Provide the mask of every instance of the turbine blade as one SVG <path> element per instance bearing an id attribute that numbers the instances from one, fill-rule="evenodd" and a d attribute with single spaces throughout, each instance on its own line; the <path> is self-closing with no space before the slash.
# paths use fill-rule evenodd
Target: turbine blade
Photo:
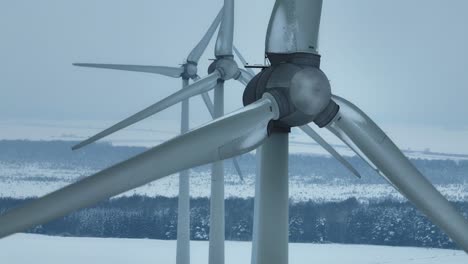
<path id="1" fill-rule="evenodd" d="M 127 71 L 142 72 L 158 74 L 170 77 L 177 78 L 181 77 L 184 70 L 182 67 L 177 67 L 155 66 L 133 65 L 108 64 L 83 63 L 74 63 L 73 66 L 86 67 L 97 68 L 110 69 Z"/>
<path id="2" fill-rule="evenodd" d="M 301 130 L 309 136 L 328 152 L 336 159 L 345 167 L 353 173 L 356 177 L 361 178 L 361 176 L 357 170 L 341 155 L 329 144 L 316 132 L 309 126 L 305 125 L 300 127 Z"/>
<path id="3" fill-rule="evenodd" d="M 351 141 L 356 147 L 360 149 L 375 166 L 380 169 L 382 175 L 401 193 L 426 215 L 448 235 L 459 246 L 468 253 L 468 222 L 452 205 L 445 197 L 440 194 L 437 190 L 414 166 L 404 155 L 400 150 L 374 122 L 363 112 L 353 104 L 340 97 L 334 96 L 333 99 L 340 107 L 339 112 L 327 128 L 344 141 Z"/>
<path id="4" fill-rule="evenodd" d="M 206 49 L 216 30 L 221 22 L 223 15 L 223 8 L 221 8 L 221 9 L 216 17 L 203 37 L 200 41 L 190 53 L 188 56 L 187 61 L 190 62 L 198 63 L 199 60 Z"/>
<path id="5" fill-rule="evenodd" d="M 249 64 L 247 62 L 240 52 L 236 47 L 236 46 L 233 45 L 233 49 L 236 55 L 242 63 L 244 67 Z M 253 76 L 255 76 L 255 72 L 250 68 L 246 68 L 247 71 Z"/>
<path id="6" fill-rule="evenodd" d="M 216 57 L 225 56 L 232 56 L 233 45 L 234 23 L 234 0 L 224 0 L 223 15 L 223 19 L 221 23 L 220 30 L 218 31 L 218 35 L 215 48 L 215 53 Z"/>
<path id="7" fill-rule="evenodd" d="M 297 53 L 312 53 L 317 54 L 317 40 L 320 27 L 321 15 L 323 0 L 286 1 L 276 1 L 271 14 L 267 30 L 265 45 L 265 50 L 267 54 L 276 53 L 282 54 Z"/>
<path id="8" fill-rule="evenodd" d="M 243 69 L 239 69 L 240 73 L 241 73 L 237 79 L 240 82 L 246 86 L 251 80 L 254 76 L 255 75 L 252 75 L 247 71 Z"/>
<path id="9" fill-rule="evenodd" d="M 239 177 L 241 181 L 244 181 L 244 179 L 240 166 L 236 157 L 235 157 L 233 158 L 232 159 L 233 163 Z"/>
<path id="10" fill-rule="evenodd" d="M 208 93 L 209 92 L 205 92 L 201 94 L 203 100 L 212 118 L 214 118 L 214 106 L 212 101 Z M 194 79 L 194 81 L 197 81 L 201 78 L 197 75 Z"/>
<path id="11" fill-rule="evenodd" d="M 277 118 L 278 114 L 272 110 L 275 99 L 265 98 L 187 133 L 166 142 L 128 160 L 120 163 L 52 193 L 28 203 L 25 206 L 10 210 L 0 217 L 0 237 L 4 237 L 15 233 L 24 231 L 37 225 L 42 224 L 84 207 L 92 205 L 98 202 L 174 173 L 198 166 L 230 158 L 250 151 L 258 147 L 267 136 L 267 127 L 270 120 Z"/>
<path id="12" fill-rule="evenodd" d="M 98 140 L 115 132 L 151 116 L 173 105 L 191 97 L 202 93 L 214 88 L 220 75 L 218 71 L 216 71 L 204 78 L 182 89 L 160 101 L 133 115 L 103 131 L 78 144 L 72 147 L 73 150 L 75 150 L 92 143 Z"/>
<path id="13" fill-rule="evenodd" d="M 211 116 L 214 117 L 214 108 L 213 103 L 208 93 L 209 92 L 205 92 L 201 94 L 201 95 L 206 106 Z"/>
<path id="14" fill-rule="evenodd" d="M 205 104 L 212 118 L 214 118 L 214 106 L 212 101 L 208 93 L 206 92 L 201 94 Z M 236 170 L 242 182 L 244 180 L 243 175 L 237 160 L 238 159 L 234 158 L 232 159 Z"/>

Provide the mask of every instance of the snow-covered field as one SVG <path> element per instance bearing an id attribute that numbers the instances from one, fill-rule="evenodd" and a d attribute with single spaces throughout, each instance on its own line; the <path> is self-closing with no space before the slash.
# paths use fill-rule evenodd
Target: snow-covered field
<path id="1" fill-rule="evenodd" d="M 43 195 L 71 183 L 81 177 L 91 175 L 95 170 L 81 166 L 57 167 L 57 164 L 29 162 L 0 162 L 0 197 L 11 197 L 20 198 Z M 101 130 L 114 122 L 88 121 L 35 121 L 0 121 L 0 139 L 55 140 L 81 140 Z M 382 199 L 388 198 L 399 199 L 403 198 L 389 184 L 355 184 L 331 182 L 327 184 L 315 184 L 290 176 L 290 198 L 295 201 L 341 201 L 354 196 L 359 200 Z M 151 121 L 164 129 L 150 129 L 148 124 L 144 125 L 138 124 L 113 135 L 105 139 L 116 145 L 145 146 L 153 146 L 177 135 L 178 127 L 178 122 L 161 120 Z M 414 137 L 420 129 L 407 130 L 394 128 L 389 133 L 404 150 L 406 155 L 411 158 L 432 159 L 468 160 L 468 155 L 438 153 L 424 150 L 423 140 L 415 140 L 421 137 Z M 173 175 L 128 192 L 122 195 L 138 195 L 175 197 L 178 193 L 178 179 L 177 175 Z M 253 197 L 254 193 L 254 175 L 245 175 L 245 182 L 240 182 L 237 175 L 226 175 L 226 197 L 240 197 L 244 198 Z M 290 138 L 290 152 L 318 155 L 328 155 L 324 150 L 298 129 L 293 129 Z M 210 175 L 206 172 L 199 173 L 193 172 L 191 176 L 191 197 L 210 197 Z M 464 148 L 462 143 L 467 134 L 463 138 L 459 132 L 432 129 L 431 134 L 435 135 L 445 135 L 444 139 L 457 140 L 459 144 L 445 143 L 434 146 L 435 151 L 451 150 L 455 153 L 462 153 Z M 461 183 L 437 186 L 439 190 L 451 200 L 456 201 L 468 201 L 468 184 Z M 339 152 L 346 156 L 354 156 L 353 152 L 334 137 L 325 133 L 323 136 L 332 143 Z M 428 138 L 427 132 L 422 139 L 431 146 L 438 143 Z"/>
<path id="2" fill-rule="evenodd" d="M 0 241 L 0 263 L 14 264 L 19 263 L 131 263 L 175 263 L 175 241 L 139 239 L 65 238 L 26 234 L 17 234 Z M 461 251 L 433 249 L 373 246 L 325 244 L 302 244 L 290 243 L 290 263 L 304 263 L 339 264 L 343 263 L 376 264 L 392 263 L 431 264 L 451 264 L 468 263 L 468 255 Z M 0 161 L 0 197 L 24 198 L 34 196 L 41 196 L 71 183 L 82 177 L 92 174 L 96 170 L 82 166 L 58 166 L 54 163 L 40 162 L 12 162 Z M 291 175 L 289 183 L 291 200 L 296 201 L 342 201 L 348 198 L 354 197 L 361 201 L 390 198 L 399 200 L 404 198 L 388 184 L 356 184 L 333 182 L 325 184 L 316 184 Z M 0 139 L 55 140 L 81 140 L 113 123 L 62 123 L 40 122 L 10 123 L 0 120 Z M 468 138 L 465 133 L 463 137 L 458 132 L 434 131 L 457 143 L 440 142 L 438 146 L 426 145 L 439 153 L 428 151 L 424 142 L 436 142 L 425 135 L 419 138 L 402 136 L 406 130 L 397 130 L 390 130 L 389 135 L 403 148 L 406 155 L 411 158 L 432 159 L 468 160 L 468 155 L 441 153 L 467 153 L 463 146 L 468 146 Z M 115 145 L 142 146 L 153 146 L 177 135 L 178 124 L 173 122 L 164 124 L 164 130 L 149 129 L 137 126 L 111 136 L 108 140 Z M 178 178 L 176 174 L 122 194 L 126 196 L 137 194 L 141 195 L 174 197 L 178 196 Z M 254 196 L 254 174 L 244 175 L 245 181 L 241 182 L 237 175 L 226 174 L 225 196 L 247 198 Z M 290 152 L 318 155 L 328 155 L 322 148 L 318 146 L 298 130 L 294 130 L 290 138 Z M 250 263 L 251 243 L 243 242 L 226 242 L 226 263 Z M 203 172 L 193 170 L 190 180 L 192 197 L 210 197 L 210 172 Z M 468 183 L 437 185 L 436 187 L 451 201 L 468 201 Z M 191 243 L 192 264 L 207 263 L 208 255 L 208 242 L 195 241 Z M 354 156 L 353 152 L 331 137 L 324 135 L 344 156 Z"/>
<path id="3" fill-rule="evenodd" d="M 41 196 L 67 185 L 81 177 L 93 174 L 93 170 L 85 167 L 79 168 L 62 168 L 46 163 L 14 163 L 0 162 L 0 197 L 27 198 L 25 197 Z M 348 184 L 340 183 L 318 184 L 304 181 L 302 177 L 291 177 L 289 182 L 291 199 L 296 202 L 311 200 L 318 202 L 325 201 L 342 201 L 352 197 L 364 201 L 389 198 L 399 200 L 404 198 L 388 184 Z M 167 177 L 122 194 L 121 196 L 142 195 L 152 197 L 158 196 L 173 197 L 178 196 L 178 174 Z M 254 196 L 254 175 L 245 175 L 244 182 L 241 182 L 236 174 L 228 174 L 226 178 L 225 193 L 226 197 L 233 197 L 248 198 Z M 210 196 L 211 177 L 209 172 L 198 172 L 192 171 L 190 181 L 191 187 L 190 194 L 192 198 L 206 197 Z M 468 184 L 447 184 L 436 187 L 451 201 L 468 201 Z"/>
<path id="4" fill-rule="evenodd" d="M 130 239 L 55 237 L 26 234 L 19 234 L 0 240 L 0 263 L 17 264 L 42 263 L 55 264 L 67 263 L 71 264 L 78 263 L 120 264 L 135 263 L 141 264 L 148 263 L 175 263 L 175 241 L 167 241 L 143 239 Z M 311 263 L 330 264 L 342 264 L 346 263 L 373 264 L 457 264 L 468 263 L 468 255 L 462 251 L 434 249 L 377 246 L 355 245 L 322 244 L 309 244 L 289 243 L 289 264 L 307 264 Z M 226 264 L 235 264 L 250 263 L 251 242 L 235 242 L 227 241 L 226 246 Z M 191 246 L 191 264 L 208 264 L 208 242 L 192 241 Z"/>

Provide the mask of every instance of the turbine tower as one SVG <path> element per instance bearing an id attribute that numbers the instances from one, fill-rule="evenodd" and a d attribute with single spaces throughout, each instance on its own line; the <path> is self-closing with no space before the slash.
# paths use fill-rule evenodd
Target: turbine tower
<path id="1" fill-rule="evenodd" d="M 237 65 L 233 59 L 233 52 L 234 16 L 234 0 L 224 0 L 224 14 L 219 31 L 215 47 L 215 52 L 216 60 L 209 66 L 209 73 L 212 74 L 215 70 L 219 72 L 228 73 L 224 78 L 219 79 L 214 92 L 214 105 L 213 118 L 221 118 L 224 114 L 224 81 L 234 78 L 238 79 L 237 75 L 243 75 L 239 70 Z M 225 260 L 224 244 L 225 238 L 225 220 L 224 191 L 224 166 L 223 161 L 218 161 L 212 164 L 211 188 L 210 207 L 210 220 L 209 243 L 209 253 L 208 264 L 223 264 Z M 250 75 L 249 79 L 253 78 Z"/>
<path id="2" fill-rule="evenodd" d="M 449 236 L 459 247 L 468 253 L 468 222 L 413 165 L 390 139 L 365 113 L 352 103 L 331 93 L 331 86 L 325 74 L 320 68 L 321 58 L 316 49 L 321 14 L 322 0 L 277 0 L 269 24 L 266 40 L 266 52 L 271 65 L 258 74 L 248 83 L 243 96 L 244 107 L 170 140 L 143 153 L 10 211 L 0 216 L 0 237 L 23 231 L 92 204 L 158 179 L 193 167 L 220 161 L 246 153 L 261 146 L 261 165 L 256 197 L 254 241 L 252 258 L 255 264 L 288 264 L 288 134 L 291 128 L 313 123 L 332 132 L 352 149 Z M 218 83 L 218 79 L 225 80 L 235 78 L 233 62 L 223 58 L 216 62 L 215 70 L 207 77 L 177 93 L 177 98 L 183 100 L 206 91 Z M 217 53 L 224 56 L 228 53 Z"/>

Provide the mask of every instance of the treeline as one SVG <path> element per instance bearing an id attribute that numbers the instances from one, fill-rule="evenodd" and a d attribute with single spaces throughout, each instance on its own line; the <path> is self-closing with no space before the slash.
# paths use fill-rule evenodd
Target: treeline
<path id="1" fill-rule="evenodd" d="M 391 201 L 360 203 L 353 198 L 342 202 L 332 203 L 322 203 L 306 202 L 290 204 L 289 236 L 291 242 L 363 244 L 449 248 L 456 248 L 453 243 L 439 228 L 435 226 L 410 204 Z M 32 229 L 28 232 L 43 234 L 69 236 L 168 239 L 176 239 L 177 221 L 177 198 L 158 197 L 154 198 L 136 196 L 111 199 L 98 205 L 75 212 L 63 218 Z M 252 239 L 253 219 L 253 199 L 237 199 L 226 199 L 226 239 L 230 240 L 247 241 Z M 209 236 L 209 200 L 205 198 L 191 199 L 191 239 L 196 240 L 207 240 Z M 2 198 L 0 202 L 0 214 L 29 200 Z M 454 204 L 467 217 L 468 211 L 468 202 Z"/>
<path id="2" fill-rule="evenodd" d="M 78 142 L 64 141 L 26 141 L 16 140 L 12 141 L 0 140 L 0 162 L 47 162 L 63 168 L 85 167 L 98 170 L 102 169 L 136 155 L 147 149 L 142 147 L 118 147 L 105 143 L 93 144 L 77 151 L 71 151 L 71 146 Z M 355 156 L 347 159 L 362 173 L 363 179 L 356 178 L 333 158 L 324 156 L 291 154 L 289 162 L 290 178 L 299 177 L 303 181 L 320 184 L 336 182 L 347 183 L 382 183 L 385 181 L 381 177 L 359 158 Z M 430 179 L 432 183 L 437 184 L 466 183 L 468 174 L 468 161 L 436 160 L 413 159 L 412 161 L 420 171 Z M 249 175 L 255 174 L 256 168 L 255 156 L 250 154 L 239 156 L 239 163 L 244 174 Z M 231 161 L 225 161 L 226 172 L 234 174 L 235 170 Z M 211 166 L 202 166 L 193 169 L 197 171 L 208 171 Z"/>

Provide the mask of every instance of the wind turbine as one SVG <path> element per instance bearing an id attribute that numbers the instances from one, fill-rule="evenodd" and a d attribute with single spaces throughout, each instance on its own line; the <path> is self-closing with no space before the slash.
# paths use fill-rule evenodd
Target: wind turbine
<path id="1" fill-rule="evenodd" d="M 105 64 L 85 63 L 75 63 L 76 66 L 122 70 L 154 73 L 176 78 L 182 78 L 184 88 L 179 92 L 182 94 L 187 91 L 199 89 L 208 89 L 201 94 L 208 109 L 213 118 L 221 117 L 224 113 L 224 80 L 235 79 L 246 85 L 255 74 L 251 69 L 245 70 L 238 67 L 234 60 L 233 50 L 245 66 L 245 60 L 239 51 L 233 45 L 234 13 L 234 1 L 225 1 L 225 6 L 219 13 L 202 39 L 190 53 L 185 64 L 180 67 Z M 224 171 L 223 160 L 212 164 L 210 211 L 210 244 L 209 255 L 210 263 L 224 263 Z M 188 132 L 188 97 L 183 98 L 176 93 L 105 130 L 76 145 L 71 149 L 78 149 L 163 110 L 176 103 L 182 101 L 181 134 Z M 189 224 L 189 188 L 188 171 L 184 171 L 179 173 L 178 221 L 177 231 L 177 263 L 190 263 L 189 245 L 190 235 Z M 209 68 L 209 76 L 201 80 L 197 73 L 197 66 L 200 58 L 220 23 L 221 24 L 215 48 L 215 59 Z M 243 177 L 237 160 L 233 157 L 234 167 L 242 181 Z M 214 88 L 214 104 L 211 100 L 207 91 Z M 189 79 L 196 81 L 193 85 L 188 86 Z"/>
<path id="2" fill-rule="evenodd" d="M 182 79 L 182 89 L 186 89 L 190 79 L 196 81 L 200 79 L 198 75 L 198 63 L 220 23 L 226 15 L 222 8 L 200 41 L 189 54 L 185 63 L 179 67 L 135 65 L 111 64 L 81 63 L 75 63 L 74 66 L 141 72 L 163 75 L 170 77 Z M 187 170 L 179 172 L 179 181 L 177 239 L 177 255 L 176 263 L 181 264 L 190 263 L 190 207 L 189 184 L 189 172 Z M 212 194 L 212 204 L 218 204 L 223 203 L 224 199 L 223 190 L 224 174 L 222 164 L 217 163 L 213 165 L 213 175 Z M 102 132 L 72 147 L 73 151 L 94 142 L 108 135 L 126 127 L 144 118 L 137 114 Z M 218 91 L 224 87 L 220 82 L 215 90 L 215 99 L 214 106 L 208 93 L 205 92 L 201 94 L 204 102 L 210 113 L 213 118 L 218 117 L 223 115 L 223 94 Z M 181 135 L 189 131 L 189 100 L 188 98 L 181 101 L 182 106 L 181 117 Z M 237 160 L 234 156 L 233 160 L 234 166 L 241 180 L 244 180 Z M 218 217 L 216 220 L 223 223 L 218 224 L 214 223 L 214 226 L 224 230 L 224 218 Z M 250 79 L 255 75 L 252 70 L 244 72 L 244 78 Z M 219 206 L 214 208 L 214 215 L 224 214 L 224 208 L 218 213 Z M 234 49 L 241 61 L 245 61 L 240 52 L 235 47 Z M 155 105 L 164 106 L 164 102 L 159 102 Z M 160 106 L 159 111 L 166 109 Z M 219 240 L 214 244 L 220 244 Z M 216 252 L 220 250 L 215 247 Z M 247 80 L 243 82 L 247 85 Z"/>
<path id="3" fill-rule="evenodd" d="M 245 90 L 243 98 L 245 107 L 217 119 L 187 133 L 179 136 L 134 157 L 8 212 L 0 217 L 0 237 L 23 231 L 76 210 L 174 173 L 197 166 L 227 159 L 250 151 L 262 145 L 260 179 L 256 195 L 258 199 L 255 218 L 257 223 L 254 233 L 254 249 L 253 256 L 255 263 L 264 264 L 288 263 L 288 257 L 288 134 L 291 127 L 301 126 L 312 122 L 321 128 L 327 128 L 348 145 L 445 232 L 464 250 L 468 253 L 468 222 L 430 183 L 414 166 L 385 134 L 368 116 L 352 103 L 331 93 L 330 84 L 326 76 L 320 69 L 320 57 L 316 49 L 321 14 L 322 0 L 277 0 L 273 9 L 266 38 L 266 53 L 272 65 L 253 78 Z M 204 91 L 200 89 L 192 93 L 184 93 L 184 99 Z M 220 73 L 218 78 L 229 76 Z"/>

